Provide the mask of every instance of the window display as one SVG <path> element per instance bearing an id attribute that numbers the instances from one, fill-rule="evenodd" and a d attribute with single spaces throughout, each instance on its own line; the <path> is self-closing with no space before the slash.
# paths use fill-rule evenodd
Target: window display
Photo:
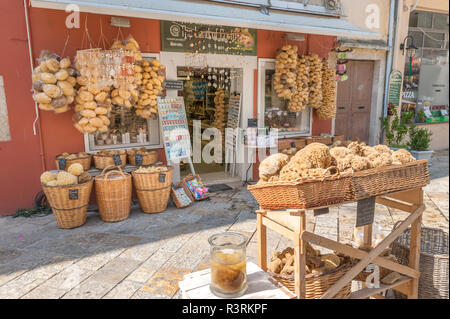
<path id="1" fill-rule="evenodd" d="M 147 119 L 140 116 L 136 113 L 142 112 L 142 109 L 128 108 L 113 103 L 111 106 L 111 111 L 108 117 L 110 122 L 108 130 L 103 132 L 99 131 L 89 134 L 85 134 L 85 138 L 86 152 L 105 149 L 125 149 L 138 148 L 144 146 L 148 148 L 161 148 L 161 144 L 160 137 L 159 122 L 156 116 Z M 158 58 L 158 54 L 147 54 L 143 53 L 142 55 L 145 60 L 150 61 Z"/>
<path id="2" fill-rule="evenodd" d="M 264 126 L 267 128 L 276 128 L 285 135 L 310 135 L 311 131 L 311 108 L 306 108 L 299 112 L 289 112 L 289 101 L 280 99 L 277 94 L 274 88 L 275 68 L 275 62 L 265 62 L 261 71 L 264 77 L 263 86 L 263 99 L 262 99 L 264 110 Z"/>

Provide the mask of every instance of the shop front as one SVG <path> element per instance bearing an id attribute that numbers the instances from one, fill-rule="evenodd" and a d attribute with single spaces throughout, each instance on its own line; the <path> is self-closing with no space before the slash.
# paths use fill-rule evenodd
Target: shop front
<path id="1" fill-rule="evenodd" d="M 336 36 L 344 34 L 349 37 L 376 38 L 378 34 L 358 28 L 337 17 L 307 16 L 285 11 L 274 11 L 269 17 L 251 7 L 235 7 L 231 10 L 228 5 L 203 4 L 194 17 L 191 11 L 201 5 L 196 2 L 192 8 L 180 7 L 178 13 L 163 11 L 156 12 L 150 8 L 119 7 L 114 1 L 88 2 L 78 1 L 80 28 L 66 28 L 65 24 L 70 13 L 64 11 L 68 2 L 32 0 L 30 8 L 26 8 L 29 29 L 30 55 L 34 67 L 38 66 L 36 60 L 44 49 L 74 59 L 78 50 L 96 47 L 108 49 L 113 42 L 131 36 L 139 43 L 142 58 L 150 62 L 156 58 L 165 68 L 165 81 L 168 85 L 159 93 L 159 97 L 182 97 L 193 156 L 179 164 L 167 160 L 161 122 L 156 113 L 148 118 L 137 116 L 136 109 L 120 107 L 112 103 L 108 130 L 81 133 L 74 128 L 73 111 L 57 114 L 36 109 L 37 114 L 34 123 L 38 138 L 36 142 L 40 151 L 37 164 L 25 174 L 12 174 L 25 182 L 29 178 L 38 176 L 41 172 L 57 168 L 55 158 L 58 154 L 85 152 L 91 154 L 107 150 L 121 151 L 142 148 L 156 151 L 158 157 L 157 162 L 174 166 L 174 182 L 194 170 L 208 184 L 257 179 L 258 160 L 253 163 L 257 153 L 267 153 L 247 146 L 244 130 L 252 126 L 262 134 L 276 128 L 278 132 L 278 142 L 298 138 L 333 134 L 332 119 L 321 120 L 312 107 L 307 107 L 300 111 L 291 112 L 287 102 L 275 94 L 275 58 L 283 46 L 289 45 L 296 48 L 298 53 L 305 56 L 315 55 L 326 60 L 335 45 Z M 210 142 L 207 128 L 218 128 L 223 134 L 226 128 L 240 128 L 229 144 L 222 133 L 222 161 L 195 161 L 196 150 L 194 135 L 200 133 L 200 151 Z M 19 199 L 12 195 L 6 211 L 11 213 L 19 206 L 27 206 L 40 187 L 38 183 L 30 183 L 30 189 Z M 111 22 L 112 16 L 124 16 L 130 25 L 119 27 Z M 183 41 L 176 42 L 177 32 L 183 32 Z M 127 163 L 124 170 L 131 171 L 136 167 Z M 28 82 L 23 81 L 24 92 L 29 89 Z M 232 104 L 236 114 L 228 114 Z M 199 133 L 195 127 L 195 123 L 200 124 Z M 212 10 L 208 16 L 207 9 Z"/>

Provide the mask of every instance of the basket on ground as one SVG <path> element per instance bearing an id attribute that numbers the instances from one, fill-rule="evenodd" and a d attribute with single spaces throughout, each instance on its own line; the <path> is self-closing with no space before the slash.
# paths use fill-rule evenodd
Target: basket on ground
<path id="1" fill-rule="evenodd" d="M 127 161 L 127 157 L 126 153 L 122 154 L 116 154 L 112 155 L 106 154 L 101 154 L 97 153 L 93 155 L 94 163 L 95 168 L 99 169 L 103 169 L 111 165 L 123 167 L 126 165 Z"/>
<path id="2" fill-rule="evenodd" d="M 82 184 L 71 185 L 67 186 L 47 186 L 42 184 L 42 188 L 51 207 L 57 222 L 58 227 L 68 229 L 78 227 L 84 224 L 86 220 L 88 205 L 93 183 L 92 177 L 91 180 Z"/>
<path id="3" fill-rule="evenodd" d="M 360 171 L 353 174 L 352 181 L 355 196 L 354 200 L 357 200 L 393 192 L 423 187 L 430 183 L 428 168 L 428 164 L 427 160 L 421 160 L 399 165 L 394 165 Z"/>
<path id="4" fill-rule="evenodd" d="M 157 151 L 151 151 L 145 154 L 129 153 L 127 153 L 127 155 L 128 163 L 134 166 L 147 166 L 155 164 L 158 160 L 158 155 Z"/>
<path id="5" fill-rule="evenodd" d="M 145 172 L 139 172 L 133 171 L 132 174 L 142 212 L 149 213 L 156 213 L 164 211 L 166 208 L 169 200 L 171 188 L 173 169 L 171 166 L 167 166 L 167 171 Z"/>
<path id="6" fill-rule="evenodd" d="M 420 257 L 420 274 L 418 292 L 419 299 L 449 299 L 449 239 L 448 232 L 434 228 L 422 227 L 420 248 L 421 252 Z M 409 265 L 409 258 L 410 228 L 409 228 L 391 244 L 392 254 L 396 256 L 400 264 L 405 265 Z"/>
<path id="7" fill-rule="evenodd" d="M 58 170 L 63 170 L 67 171 L 69 166 L 75 163 L 78 163 L 82 165 L 84 171 L 88 171 L 91 167 L 92 157 L 92 155 L 87 154 L 87 155 L 75 158 L 74 159 L 58 158 L 61 155 L 57 155 L 55 158 L 56 166 Z"/>
<path id="8" fill-rule="evenodd" d="M 318 299 L 342 277 L 345 273 L 351 269 L 352 265 L 351 263 L 346 263 L 334 269 L 318 274 L 307 274 L 305 277 L 305 299 Z M 271 276 L 290 290 L 295 293 L 295 282 L 294 275 L 284 275 L 278 274 L 268 271 Z M 334 298 L 337 299 L 348 299 L 351 293 L 351 281 L 339 291 Z"/>
<path id="9" fill-rule="evenodd" d="M 132 197 L 132 179 L 130 174 L 124 173 L 120 167 L 111 165 L 105 168 L 100 175 L 95 177 L 95 189 L 97 202 L 101 219 L 106 222 L 115 222 L 123 220 L 129 217 Z"/>
<path id="10" fill-rule="evenodd" d="M 272 210 L 293 208 L 302 209 L 338 204 L 349 200 L 354 197 L 353 190 L 351 183 L 351 175 L 337 175 L 339 174 L 321 178 L 306 178 L 298 181 L 286 182 L 281 181 L 271 182 L 247 186 L 249 190 L 258 202 L 262 209 L 268 209 Z"/>

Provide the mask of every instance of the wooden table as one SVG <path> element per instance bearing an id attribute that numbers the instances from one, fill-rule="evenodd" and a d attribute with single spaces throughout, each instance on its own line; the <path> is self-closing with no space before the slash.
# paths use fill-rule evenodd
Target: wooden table
<path id="1" fill-rule="evenodd" d="M 423 190 L 419 188 L 406 191 L 391 193 L 376 197 L 376 203 L 410 213 L 404 220 L 374 248 L 369 252 L 364 251 L 329 239 L 310 232 L 306 231 L 306 215 L 304 209 L 291 209 L 280 211 L 261 210 L 256 211 L 257 217 L 258 263 L 263 270 L 267 272 L 267 239 L 266 232 L 269 228 L 292 240 L 294 245 L 295 265 L 295 295 L 301 299 L 305 298 L 306 251 L 305 246 L 306 242 L 330 249 L 360 260 L 354 266 L 327 291 L 322 295 L 321 299 L 332 298 L 346 285 L 370 264 L 375 264 L 381 267 L 400 273 L 403 277 L 392 285 L 382 285 L 378 288 L 364 288 L 353 293 L 350 298 L 364 299 L 373 296 L 377 298 L 383 298 L 379 293 L 391 288 L 405 294 L 411 299 L 417 299 L 418 293 L 420 246 L 421 226 L 422 214 L 425 208 L 423 201 Z M 411 224 L 411 234 L 409 266 L 402 265 L 379 256 L 389 245 L 407 229 Z M 371 245 L 372 233 L 372 224 L 364 226 L 364 243 Z M 316 207 L 309 210 L 315 210 L 325 207 Z"/>
<path id="2" fill-rule="evenodd" d="M 280 284 L 255 264 L 251 262 L 247 262 L 247 275 L 248 289 L 246 293 L 237 299 L 291 299 L 295 297 L 288 289 Z M 182 293 L 182 298 L 187 299 L 220 299 L 220 297 L 215 296 L 210 290 L 211 274 L 210 267 L 208 269 L 185 275 L 183 281 L 179 281 L 179 286 Z"/>

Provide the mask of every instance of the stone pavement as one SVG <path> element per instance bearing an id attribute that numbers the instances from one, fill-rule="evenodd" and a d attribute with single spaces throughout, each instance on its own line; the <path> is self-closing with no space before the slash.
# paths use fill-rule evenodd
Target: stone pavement
<path id="1" fill-rule="evenodd" d="M 215 233 L 226 231 L 238 231 L 249 237 L 247 249 L 248 260 L 256 262 L 256 218 L 254 211 L 258 205 L 246 188 L 238 187 L 232 190 L 214 194 L 210 201 L 198 202 L 185 209 L 176 209 L 171 203 L 165 212 L 158 214 L 143 214 L 136 205 L 132 210 L 130 218 L 119 223 L 103 223 L 96 212 L 89 212 L 86 224 L 81 227 L 70 230 L 58 229 L 53 216 L 25 218 L 0 217 L 0 298 L 179 298 L 178 281 L 182 279 L 184 274 L 208 267 L 209 246 L 206 238 Z M 448 151 L 435 153 L 430 170 L 432 181 L 425 189 L 425 202 L 427 207 L 423 220 L 424 226 L 437 227 L 448 230 L 449 226 L 448 215 L 449 178 L 448 169 Z M 331 208 L 329 214 L 316 217 L 308 210 L 307 229 L 326 237 L 344 242 L 351 242 L 356 213 L 356 204 L 350 204 Z M 374 229 L 385 234 L 389 233 L 395 222 L 404 219 L 407 213 L 377 205 Z M 269 229 L 268 234 L 268 250 L 280 250 L 292 244 L 287 240 Z"/>

